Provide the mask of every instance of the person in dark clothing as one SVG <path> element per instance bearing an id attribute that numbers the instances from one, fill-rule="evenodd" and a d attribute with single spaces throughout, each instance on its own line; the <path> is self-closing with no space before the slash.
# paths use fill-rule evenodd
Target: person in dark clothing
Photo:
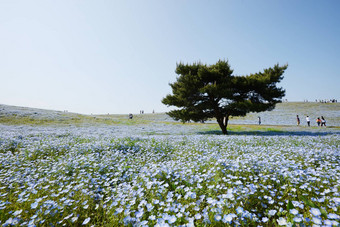
<path id="1" fill-rule="evenodd" d="M 298 114 L 297 116 L 297 126 L 301 125 L 300 124 L 300 119 Z"/>
<path id="2" fill-rule="evenodd" d="M 321 127 L 324 126 L 326 127 L 326 121 L 322 115 L 321 117 Z"/>

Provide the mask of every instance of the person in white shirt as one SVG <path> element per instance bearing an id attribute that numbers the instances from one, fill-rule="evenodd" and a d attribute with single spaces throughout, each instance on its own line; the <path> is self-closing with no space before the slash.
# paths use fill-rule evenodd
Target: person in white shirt
<path id="1" fill-rule="evenodd" d="M 310 119 L 308 115 L 306 118 L 306 119 L 308 127 L 310 127 Z"/>
<path id="2" fill-rule="evenodd" d="M 326 127 L 326 121 L 324 117 L 322 115 L 321 118 L 321 127 L 324 126 Z"/>

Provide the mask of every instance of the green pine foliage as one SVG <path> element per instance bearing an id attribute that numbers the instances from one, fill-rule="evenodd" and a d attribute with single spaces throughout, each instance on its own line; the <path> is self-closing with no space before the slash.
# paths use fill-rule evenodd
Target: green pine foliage
<path id="1" fill-rule="evenodd" d="M 169 106 L 175 106 L 179 108 L 166 113 L 172 118 L 186 122 L 191 120 L 196 122 L 214 118 L 216 119 L 223 133 L 227 135 L 227 126 L 229 117 L 234 116 L 244 116 L 250 112 L 259 112 L 275 109 L 275 104 L 281 102 L 281 98 L 285 95 L 285 90 L 275 85 L 283 79 L 283 74 L 289 65 L 279 66 L 277 63 L 273 68 L 265 69 L 261 72 L 244 76 L 235 76 L 228 62 L 220 59 L 215 65 L 206 65 L 199 62 L 191 65 L 182 63 L 177 64 L 175 72 L 179 75 L 176 82 L 170 84 L 173 94 L 169 94 L 162 99 L 162 103 Z"/>

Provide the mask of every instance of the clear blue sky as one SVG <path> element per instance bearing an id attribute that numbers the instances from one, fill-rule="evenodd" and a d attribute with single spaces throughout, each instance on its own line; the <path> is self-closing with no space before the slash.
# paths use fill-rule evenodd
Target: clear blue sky
<path id="1" fill-rule="evenodd" d="M 175 67 L 177 62 L 191 63 L 199 61 L 208 64 L 213 64 L 220 59 L 228 60 L 236 75 L 245 75 L 261 71 L 276 64 L 289 64 L 283 80 L 279 85 L 286 89 L 286 98 L 290 101 L 340 98 L 340 1 L 336 0 L 315 1 L 289 0 L 280 1 L 264 0 L 222 0 L 218 1 L 170 0 L 163 1 L 155 0 L 87 1 L 83 0 L 65 1 L 28 1 L 0 0 L 0 103 L 4 104 L 60 110 L 82 113 L 139 113 L 140 110 L 162 112 L 169 110 L 160 100 L 171 91 L 169 83 L 176 81 Z"/>

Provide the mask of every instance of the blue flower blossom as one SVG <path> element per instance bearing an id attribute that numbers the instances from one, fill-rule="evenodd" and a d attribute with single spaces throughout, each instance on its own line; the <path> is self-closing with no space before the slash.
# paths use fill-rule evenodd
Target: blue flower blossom
<path id="1" fill-rule="evenodd" d="M 321 214 L 320 210 L 317 208 L 311 208 L 310 211 L 311 214 L 315 216 L 320 216 Z"/>
<path id="2" fill-rule="evenodd" d="M 88 224 L 91 219 L 89 216 L 88 218 L 87 218 L 83 221 L 82 225 L 84 225 Z"/>

